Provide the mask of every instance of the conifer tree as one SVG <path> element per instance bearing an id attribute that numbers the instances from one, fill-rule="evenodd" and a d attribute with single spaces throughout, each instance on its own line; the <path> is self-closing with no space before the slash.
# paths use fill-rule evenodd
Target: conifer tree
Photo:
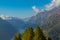
<path id="1" fill-rule="evenodd" d="M 33 40 L 34 34 L 32 27 L 29 27 L 28 30 L 28 40 Z"/>
<path id="2" fill-rule="evenodd" d="M 22 35 L 22 40 L 27 40 L 27 35 L 28 37 L 27 33 L 27 29 L 25 29 Z"/>
<path id="3" fill-rule="evenodd" d="M 22 38 L 22 40 L 33 40 L 34 33 L 32 27 L 30 27 L 24 31 Z"/>
<path id="4" fill-rule="evenodd" d="M 14 40 L 21 40 L 21 34 L 20 33 L 16 33 L 14 37 Z"/>
<path id="5" fill-rule="evenodd" d="M 42 31 L 38 25 L 35 30 L 35 34 L 33 40 L 46 40 L 44 36 Z"/>

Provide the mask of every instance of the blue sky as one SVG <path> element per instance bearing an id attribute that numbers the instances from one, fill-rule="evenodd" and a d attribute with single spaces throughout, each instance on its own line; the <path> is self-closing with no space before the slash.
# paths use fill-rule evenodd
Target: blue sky
<path id="1" fill-rule="evenodd" d="M 50 3 L 52 1 L 50 0 L 0 0 L 0 14 L 11 16 L 19 17 L 20 18 L 24 18 L 32 16 L 34 13 L 33 9 L 32 11 L 32 6 L 37 6 L 39 8 L 44 8 L 45 5 Z"/>

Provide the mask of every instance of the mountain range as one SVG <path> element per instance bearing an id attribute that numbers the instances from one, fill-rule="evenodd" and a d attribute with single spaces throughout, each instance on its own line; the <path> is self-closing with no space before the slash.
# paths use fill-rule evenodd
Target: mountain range
<path id="1" fill-rule="evenodd" d="M 59 31 L 60 29 L 59 28 L 60 28 L 60 7 L 56 7 L 49 11 L 44 10 L 44 12 L 39 12 L 39 13 L 37 13 L 37 15 L 35 15 L 29 18 L 21 19 L 16 17 L 9 17 L 9 16 L 5 16 L 5 15 L 0 16 L 1 19 L 0 20 L 3 20 L 3 21 L 0 21 L 0 22 L 2 22 L 3 24 L 0 23 L 1 26 L 0 27 L 3 27 L 3 28 L 1 28 L 3 32 L 6 32 L 6 35 L 8 35 L 6 38 L 9 36 L 8 34 L 9 34 L 9 32 L 10 32 L 11 34 L 14 34 L 16 32 L 17 29 L 19 31 L 22 32 L 24 29 L 27 28 L 27 27 L 32 26 L 33 28 L 35 28 L 35 26 L 37 26 L 38 25 L 41 26 L 42 29 L 47 31 L 48 34 L 53 40 L 59 40 L 60 39 L 60 31 Z M 6 29 L 3 31 L 3 29 Z M 6 27 L 5 25 L 7 25 Z M 13 33 L 11 33 L 12 31 Z M 3 38 L 2 40 L 4 40 Z M 10 31 L 8 32 L 8 31 Z M 2 26 L 3 25 L 3 26 Z M 7 31 L 8 30 L 8 31 Z M 12 30 L 13 30 L 13 31 Z M 7 32 L 6 31 L 7 31 Z M 2 33 L 2 32 L 1 32 Z M 1 36 L 2 37 L 2 36 Z"/>

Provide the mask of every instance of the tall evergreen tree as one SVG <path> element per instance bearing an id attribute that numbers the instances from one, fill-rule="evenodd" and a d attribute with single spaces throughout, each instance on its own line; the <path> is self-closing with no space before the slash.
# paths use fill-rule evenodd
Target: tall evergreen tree
<path id="1" fill-rule="evenodd" d="M 16 33 L 15 37 L 14 35 L 14 40 L 21 40 L 21 34 L 20 33 Z"/>
<path id="2" fill-rule="evenodd" d="M 28 37 L 27 33 L 27 29 L 25 29 L 23 34 L 22 35 L 22 40 L 27 40 L 27 35 Z"/>
<path id="3" fill-rule="evenodd" d="M 29 27 L 28 30 L 28 40 L 33 40 L 34 34 L 32 27 Z"/>
<path id="4" fill-rule="evenodd" d="M 32 27 L 29 27 L 29 28 L 25 30 L 22 36 L 22 40 L 33 40 L 32 37 L 33 39 L 34 33 Z"/>
<path id="5" fill-rule="evenodd" d="M 38 25 L 35 30 L 35 34 L 33 40 L 46 40 L 44 36 L 42 31 Z"/>

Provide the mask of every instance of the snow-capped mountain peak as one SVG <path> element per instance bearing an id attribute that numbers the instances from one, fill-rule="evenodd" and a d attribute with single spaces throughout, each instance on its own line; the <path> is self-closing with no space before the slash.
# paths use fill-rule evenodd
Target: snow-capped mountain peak
<path id="1" fill-rule="evenodd" d="M 13 19 L 9 16 L 4 15 L 0 15 L 0 19 L 1 18 L 4 20 L 10 20 Z"/>

